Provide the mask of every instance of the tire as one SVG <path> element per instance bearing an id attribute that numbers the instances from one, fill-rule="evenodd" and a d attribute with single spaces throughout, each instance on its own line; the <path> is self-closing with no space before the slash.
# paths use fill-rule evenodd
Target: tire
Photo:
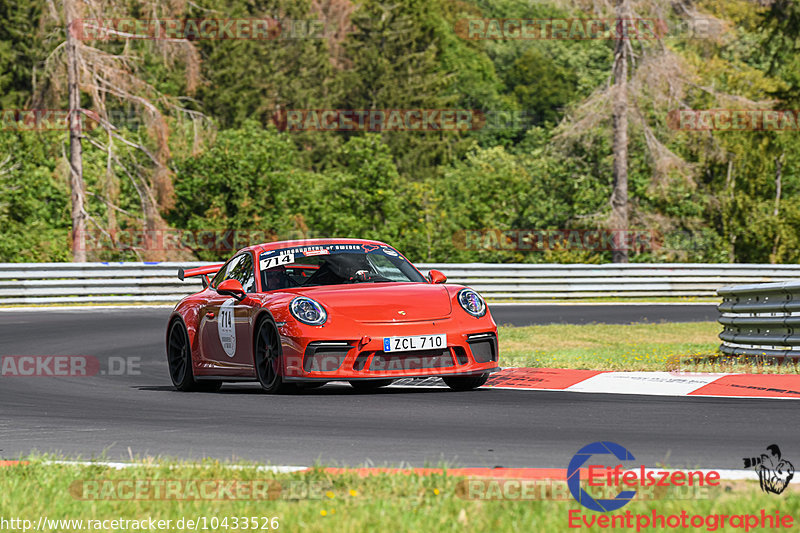
<path id="1" fill-rule="evenodd" d="M 254 366 L 257 379 L 265 393 L 275 394 L 289 392 L 295 389 L 293 385 L 285 383 L 281 374 L 282 364 L 282 349 L 277 328 L 273 319 L 268 316 L 263 316 L 258 322 L 255 329 L 254 344 Z"/>
<path id="2" fill-rule="evenodd" d="M 374 380 L 357 380 L 349 381 L 350 385 L 355 389 L 359 391 L 371 391 L 383 387 L 390 385 L 394 380 L 392 379 L 376 379 Z"/>
<path id="3" fill-rule="evenodd" d="M 215 392 L 221 388 L 222 383 L 218 381 L 197 381 L 193 376 L 191 352 L 188 335 L 182 320 L 175 319 L 170 326 L 167 343 L 167 360 L 171 379 L 176 389 L 185 392 Z"/>
<path id="4" fill-rule="evenodd" d="M 489 373 L 485 373 L 477 376 L 461 377 L 456 376 L 450 377 L 442 377 L 443 381 L 452 389 L 456 391 L 467 391 L 476 389 L 486 383 L 489 377 Z"/>

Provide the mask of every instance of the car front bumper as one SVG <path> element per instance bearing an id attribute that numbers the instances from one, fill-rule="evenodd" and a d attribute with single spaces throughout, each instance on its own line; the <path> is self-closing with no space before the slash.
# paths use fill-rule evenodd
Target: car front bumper
<path id="1" fill-rule="evenodd" d="M 496 325 L 490 320 L 476 320 L 466 332 L 463 323 L 444 323 L 401 323 L 386 325 L 369 325 L 360 327 L 360 336 L 345 336 L 332 329 L 327 331 L 323 328 L 298 328 L 285 326 L 281 328 L 284 368 L 284 380 L 289 381 L 321 381 L 375 379 L 394 379 L 414 377 L 453 376 L 474 376 L 498 370 L 499 354 Z M 429 335 L 435 333 L 445 333 L 447 340 L 446 347 L 441 349 L 400 352 L 384 352 L 384 337 L 395 336 Z"/>

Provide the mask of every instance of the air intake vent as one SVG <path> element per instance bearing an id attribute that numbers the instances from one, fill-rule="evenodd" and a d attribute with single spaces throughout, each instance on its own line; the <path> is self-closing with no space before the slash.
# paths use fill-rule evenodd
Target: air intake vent
<path id="1" fill-rule="evenodd" d="M 305 372 L 334 372 L 340 368 L 352 346 L 346 341 L 318 341 L 310 343 L 307 347 L 304 355 L 303 368 Z"/>
<path id="2" fill-rule="evenodd" d="M 495 333 L 482 333 L 468 336 L 467 341 L 470 347 L 473 357 L 477 363 L 484 363 L 498 360 L 498 356 L 497 339 Z"/>

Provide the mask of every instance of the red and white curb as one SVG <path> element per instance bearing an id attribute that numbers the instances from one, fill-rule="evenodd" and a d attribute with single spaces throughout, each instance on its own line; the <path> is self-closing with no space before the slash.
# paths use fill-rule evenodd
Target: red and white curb
<path id="1" fill-rule="evenodd" d="M 800 374 L 746 374 L 724 373 L 648 372 L 626 372 L 541 368 L 505 368 L 492 375 L 484 387 L 498 389 L 557 391 L 591 393 L 666 396 L 690 396 L 707 397 L 800 399 Z M 422 380 L 400 380 L 392 386 L 445 386 L 438 378 L 427 378 Z"/>
<path id="2" fill-rule="evenodd" d="M 377 475 L 418 475 L 422 476 L 443 475 L 455 477 L 527 480 L 567 480 L 567 469 L 558 468 L 524 467 L 513 468 L 497 467 L 464 467 L 447 469 L 424 467 L 394 468 L 390 467 L 356 467 L 352 468 L 322 467 L 322 471 L 331 475 L 352 474 L 362 477 Z M 690 469 L 644 468 L 644 473 L 677 472 L 685 472 L 689 470 L 706 474 L 713 472 L 719 474 L 719 479 L 728 481 L 743 480 L 758 481 L 757 474 L 752 470 L 722 469 Z M 104 461 L 65 461 L 45 461 L 43 464 L 84 467 L 103 467 L 116 470 L 131 468 L 154 468 L 163 466 L 156 463 L 147 463 Z M 260 472 L 283 473 L 300 473 L 314 470 L 314 467 L 281 465 L 226 465 L 230 470 L 242 470 L 253 469 Z M 27 466 L 28 461 L 0 461 L 0 467 Z M 185 468 L 202 467 L 202 465 L 180 464 L 170 468 Z M 581 479 L 588 479 L 588 469 L 580 468 Z M 638 473 L 639 469 L 629 470 Z"/>

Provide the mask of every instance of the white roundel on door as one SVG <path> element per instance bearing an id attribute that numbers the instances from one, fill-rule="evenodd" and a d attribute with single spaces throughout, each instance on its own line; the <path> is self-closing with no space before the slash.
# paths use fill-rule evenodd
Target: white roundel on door
<path id="1" fill-rule="evenodd" d="M 225 301 L 221 306 L 219 310 L 219 315 L 217 323 L 219 337 L 224 351 L 230 357 L 234 357 L 236 350 L 236 335 L 234 317 L 234 308 L 235 300 L 232 298 Z"/>

